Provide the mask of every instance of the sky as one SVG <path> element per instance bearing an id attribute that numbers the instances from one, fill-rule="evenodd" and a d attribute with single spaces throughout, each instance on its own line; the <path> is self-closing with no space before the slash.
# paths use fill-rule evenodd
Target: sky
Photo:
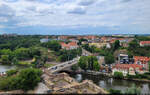
<path id="1" fill-rule="evenodd" d="M 89 34 L 121 34 L 150 34 L 150 0 L 0 0 L 0 34 L 7 33 L 28 34 L 59 35 L 76 34 L 80 35 Z"/>

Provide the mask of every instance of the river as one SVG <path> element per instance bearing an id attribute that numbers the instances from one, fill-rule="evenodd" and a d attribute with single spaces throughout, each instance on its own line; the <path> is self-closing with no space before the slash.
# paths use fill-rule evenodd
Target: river
<path id="1" fill-rule="evenodd" d="M 136 87 L 140 87 L 141 89 L 141 93 L 144 94 L 149 94 L 150 92 L 150 83 L 143 82 L 139 82 L 126 80 L 122 80 L 111 78 L 105 77 L 102 75 L 97 76 L 85 74 L 70 74 L 71 77 L 75 78 L 78 82 L 82 82 L 84 80 L 89 79 L 87 80 L 92 80 L 93 82 L 99 86 L 108 90 L 112 88 L 112 89 L 121 90 L 123 93 L 127 88 L 132 86 L 133 83 L 134 85 L 135 83 Z"/>
<path id="2" fill-rule="evenodd" d="M 0 63 L 0 72 L 5 72 L 9 70 L 17 68 L 15 67 L 17 66 L 7 65 L 1 65 Z"/>

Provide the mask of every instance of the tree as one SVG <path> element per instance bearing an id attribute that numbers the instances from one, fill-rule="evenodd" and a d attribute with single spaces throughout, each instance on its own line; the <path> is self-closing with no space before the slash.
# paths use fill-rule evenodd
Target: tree
<path id="1" fill-rule="evenodd" d="M 18 71 L 15 69 L 11 70 L 10 70 L 6 72 L 7 76 L 11 76 L 17 73 Z"/>
<path id="2" fill-rule="evenodd" d="M 7 64 L 11 63 L 10 62 L 9 57 L 8 55 L 2 55 L 1 58 L 2 63 Z"/>
<path id="3" fill-rule="evenodd" d="M 28 68 L 27 69 L 23 69 L 20 73 L 19 75 L 20 81 L 20 85 L 21 83 L 20 87 L 21 89 L 26 90 L 34 89 L 35 85 L 36 87 L 39 81 L 40 83 L 41 78 L 40 77 L 42 73 L 42 71 L 38 69 Z"/>
<path id="4" fill-rule="evenodd" d="M 118 40 L 117 39 L 113 45 L 113 51 L 117 50 L 120 46 L 120 41 Z"/>
<path id="5" fill-rule="evenodd" d="M 150 73 L 150 60 L 148 63 L 148 68 Z"/>
<path id="6" fill-rule="evenodd" d="M 15 50 L 14 53 L 17 59 L 23 60 L 26 59 L 30 58 L 29 49 L 27 48 L 19 48 Z"/>
<path id="7" fill-rule="evenodd" d="M 124 77 L 122 72 L 114 72 L 114 77 L 117 78 L 122 79 Z"/>
<path id="8" fill-rule="evenodd" d="M 99 71 L 100 70 L 100 66 L 98 62 L 96 61 L 95 60 L 93 66 L 95 71 Z"/>
<path id="9" fill-rule="evenodd" d="M 109 53 L 109 54 L 105 56 L 105 63 L 107 64 L 111 64 L 115 62 L 114 56 L 113 55 Z"/>
<path id="10" fill-rule="evenodd" d="M 78 65 L 76 64 L 74 65 L 70 68 L 74 71 L 78 70 Z"/>
<path id="11" fill-rule="evenodd" d="M 78 64 L 81 69 L 86 70 L 88 69 L 88 58 L 85 56 L 81 56 L 79 60 Z"/>
<path id="12" fill-rule="evenodd" d="M 46 43 L 43 43 L 45 47 L 49 48 L 54 51 L 59 51 L 61 48 L 61 46 L 58 41 L 50 41 Z"/>
<path id="13" fill-rule="evenodd" d="M 15 56 L 12 60 L 12 64 L 18 64 L 19 62 L 17 58 Z"/>
<path id="14" fill-rule="evenodd" d="M 5 77 L 1 79 L 0 80 L 0 90 L 6 90 L 4 91 L 13 90 L 17 90 L 21 89 L 25 91 L 34 89 L 35 85 L 36 87 L 39 82 L 40 82 L 41 78 L 40 77 L 42 73 L 42 71 L 38 69 L 30 68 L 25 69 L 21 70 L 18 74 L 15 75 L 13 74 L 17 72 L 15 71 L 8 72 L 8 73 L 10 76 Z M 11 76 L 12 75 L 14 76 Z"/>
<path id="15" fill-rule="evenodd" d="M 94 56 L 88 56 L 88 69 L 93 70 L 94 68 L 93 69 L 94 65 L 94 62 L 97 62 L 97 58 Z"/>
<path id="16" fill-rule="evenodd" d="M 109 90 L 110 94 L 122 94 L 121 90 L 117 90 L 111 89 Z"/>

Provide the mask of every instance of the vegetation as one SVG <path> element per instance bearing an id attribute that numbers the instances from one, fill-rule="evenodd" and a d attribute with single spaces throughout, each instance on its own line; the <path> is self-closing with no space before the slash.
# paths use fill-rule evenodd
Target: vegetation
<path id="1" fill-rule="evenodd" d="M 54 51 L 59 51 L 61 48 L 61 46 L 58 41 L 50 41 L 46 43 L 43 43 L 42 46 L 43 46 L 50 49 Z"/>
<path id="2" fill-rule="evenodd" d="M 70 60 L 71 60 L 76 57 L 81 55 L 82 53 L 82 49 L 80 48 L 76 48 L 78 49 L 66 50 L 65 49 L 58 52 L 57 53 L 56 55 L 58 56 L 58 60 L 62 62 L 64 62 Z"/>
<path id="3" fill-rule="evenodd" d="M 18 71 L 15 69 L 11 69 L 13 70 L 10 70 L 6 72 L 7 76 L 11 76 L 17 74 Z"/>
<path id="4" fill-rule="evenodd" d="M 142 47 L 140 47 L 139 42 L 138 40 L 133 40 L 133 41 L 129 43 L 128 52 L 129 56 L 145 56 L 150 57 L 150 53 L 148 52 L 150 52 L 150 48 L 148 46 Z"/>
<path id="5" fill-rule="evenodd" d="M 81 69 L 86 70 L 92 70 L 99 71 L 100 67 L 100 66 L 96 57 L 94 56 L 81 56 L 79 61 L 78 64 Z"/>
<path id="6" fill-rule="evenodd" d="M 122 79 L 124 77 L 122 72 L 114 72 L 114 78 Z"/>
<path id="7" fill-rule="evenodd" d="M 71 69 L 71 70 L 75 71 L 78 70 L 78 65 L 76 64 L 72 66 Z"/>
<path id="8" fill-rule="evenodd" d="M 146 73 L 142 74 L 130 75 L 129 74 L 125 77 L 127 78 L 132 79 L 146 79 L 150 80 L 150 73 Z"/>
<path id="9" fill-rule="evenodd" d="M 110 89 L 110 91 L 109 89 L 110 94 L 122 94 L 121 90 Z"/>
<path id="10" fill-rule="evenodd" d="M 39 81 L 40 83 L 41 79 L 40 77 L 42 73 L 42 71 L 38 69 L 28 68 L 29 69 L 25 69 L 21 70 L 18 74 L 16 74 L 17 71 L 12 71 L 12 70 L 7 72 L 7 74 L 9 74 L 8 76 L 0 79 L 0 90 L 8 91 L 9 90 L 16 90 L 21 89 L 26 91 L 29 90 L 34 89 L 35 85 L 36 87 Z M 10 76 L 13 75 L 14 75 L 15 76 Z M 15 74 L 17 75 L 15 75 L 13 74 Z"/>

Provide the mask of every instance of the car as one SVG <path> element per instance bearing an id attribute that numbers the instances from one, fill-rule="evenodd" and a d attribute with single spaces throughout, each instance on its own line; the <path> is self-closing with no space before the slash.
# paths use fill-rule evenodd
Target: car
<path id="1" fill-rule="evenodd" d="M 56 67 L 58 66 L 54 67 L 55 70 L 58 68 Z"/>
<path id="2" fill-rule="evenodd" d="M 67 63 L 70 64 L 72 64 L 72 62 Z"/>

